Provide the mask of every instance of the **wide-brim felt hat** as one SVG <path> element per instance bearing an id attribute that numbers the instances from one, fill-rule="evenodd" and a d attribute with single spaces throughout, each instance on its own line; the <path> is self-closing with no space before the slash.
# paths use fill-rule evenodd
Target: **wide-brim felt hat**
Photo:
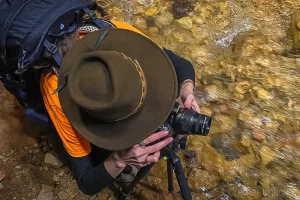
<path id="1" fill-rule="evenodd" d="M 75 130 L 92 143 L 101 148 L 114 151 L 127 149 L 140 142 L 147 137 L 155 132 L 166 120 L 171 112 L 177 97 L 178 86 L 176 73 L 170 60 L 162 48 L 148 38 L 138 33 L 128 30 L 114 28 L 116 29 L 105 29 L 93 32 L 88 34 L 77 43 L 67 54 L 64 59 L 59 72 L 58 83 L 58 87 L 65 85 L 60 91 L 58 95 L 63 112 Z"/>

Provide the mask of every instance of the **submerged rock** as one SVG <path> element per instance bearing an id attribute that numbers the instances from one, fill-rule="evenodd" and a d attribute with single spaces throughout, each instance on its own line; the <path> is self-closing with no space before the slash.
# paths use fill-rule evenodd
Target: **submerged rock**
<path id="1" fill-rule="evenodd" d="M 138 17 L 133 25 L 138 29 L 144 30 L 147 29 L 148 25 L 147 26 L 147 21 L 143 18 L 142 17 Z"/>
<path id="2" fill-rule="evenodd" d="M 181 18 L 175 21 L 179 24 L 180 28 L 181 27 L 185 29 L 189 30 L 193 28 L 193 22 L 192 18 L 188 17 L 185 17 Z"/>
<path id="3" fill-rule="evenodd" d="M 175 1 L 172 5 L 172 12 L 174 16 L 175 19 L 179 19 L 188 16 L 190 12 L 194 10 L 195 6 L 191 1 L 192 0 L 175 0 Z"/>
<path id="4" fill-rule="evenodd" d="M 171 25 L 174 19 L 173 15 L 171 14 L 173 13 L 168 12 L 164 12 L 159 15 L 155 17 L 155 23 L 157 27 L 161 28 L 165 26 Z"/>

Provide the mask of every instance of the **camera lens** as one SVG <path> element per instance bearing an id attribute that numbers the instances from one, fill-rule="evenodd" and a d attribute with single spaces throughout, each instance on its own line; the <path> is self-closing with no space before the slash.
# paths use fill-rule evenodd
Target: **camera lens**
<path id="1" fill-rule="evenodd" d="M 210 130 L 211 122 L 211 117 L 210 117 L 206 115 L 195 112 L 191 120 L 193 122 L 191 122 L 193 126 L 192 125 L 192 129 L 191 133 L 200 134 L 200 135 L 207 136 Z"/>
<path id="2" fill-rule="evenodd" d="M 196 134 L 200 135 L 207 136 L 209 132 L 211 124 L 211 117 L 199 113 L 193 110 L 187 109 L 180 109 L 180 110 L 177 114 L 172 124 L 172 126 L 175 132 L 180 132 L 188 134 Z"/>

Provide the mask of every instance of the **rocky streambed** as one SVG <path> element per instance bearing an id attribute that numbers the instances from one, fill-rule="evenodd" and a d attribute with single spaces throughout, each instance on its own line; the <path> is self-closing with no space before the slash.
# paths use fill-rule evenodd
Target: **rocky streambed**
<path id="1" fill-rule="evenodd" d="M 197 151 L 197 157 L 191 160 L 182 157 L 189 184 L 193 193 L 194 199 L 296 199 L 300 199 L 300 169 L 299 165 L 300 151 L 300 133 L 299 129 L 300 121 L 299 103 L 300 87 L 300 60 L 281 56 L 284 51 L 290 49 L 292 45 L 290 29 L 291 14 L 300 7 L 300 1 L 244 0 L 175 0 L 171 1 L 153 0 L 118 1 L 103 1 L 99 0 L 99 4 L 107 5 L 108 19 L 123 20 L 132 24 L 163 46 L 172 50 L 190 60 L 193 64 L 197 73 L 197 97 L 202 113 L 213 116 L 213 123 L 209 136 L 190 136 L 188 142 L 188 149 Z M 159 198 L 166 199 L 167 181 L 165 161 L 161 161 L 154 168 L 144 184 L 151 188 L 146 196 L 150 199 Z"/>

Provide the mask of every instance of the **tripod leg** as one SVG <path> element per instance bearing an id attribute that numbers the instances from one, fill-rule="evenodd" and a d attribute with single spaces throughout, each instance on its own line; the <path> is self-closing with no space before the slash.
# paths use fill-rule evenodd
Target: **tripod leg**
<path id="1" fill-rule="evenodd" d="M 122 192 L 121 192 L 119 196 L 119 200 L 124 200 L 128 199 L 128 197 L 132 189 L 137 185 L 139 181 L 145 177 L 154 165 L 154 163 L 151 164 L 140 169 L 140 171 L 139 171 L 134 179 L 127 188 L 124 188 Z"/>
<path id="2" fill-rule="evenodd" d="M 173 192 L 174 191 L 173 180 L 173 173 L 172 164 L 170 159 L 167 159 L 167 166 L 168 182 L 168 190 L 169 192 Z"/>
<path id="3" fill-rule="evenodd" d="M 190 191 L 186 177 L 185 177 L 181 162 L 180 163 L 180 159 L 176 156 L 173 160 L 172 158 L 172 164 L 174 167 L 174 169 L 179 186 L 184 200 L 192 200 L 191 192 Z"/>

